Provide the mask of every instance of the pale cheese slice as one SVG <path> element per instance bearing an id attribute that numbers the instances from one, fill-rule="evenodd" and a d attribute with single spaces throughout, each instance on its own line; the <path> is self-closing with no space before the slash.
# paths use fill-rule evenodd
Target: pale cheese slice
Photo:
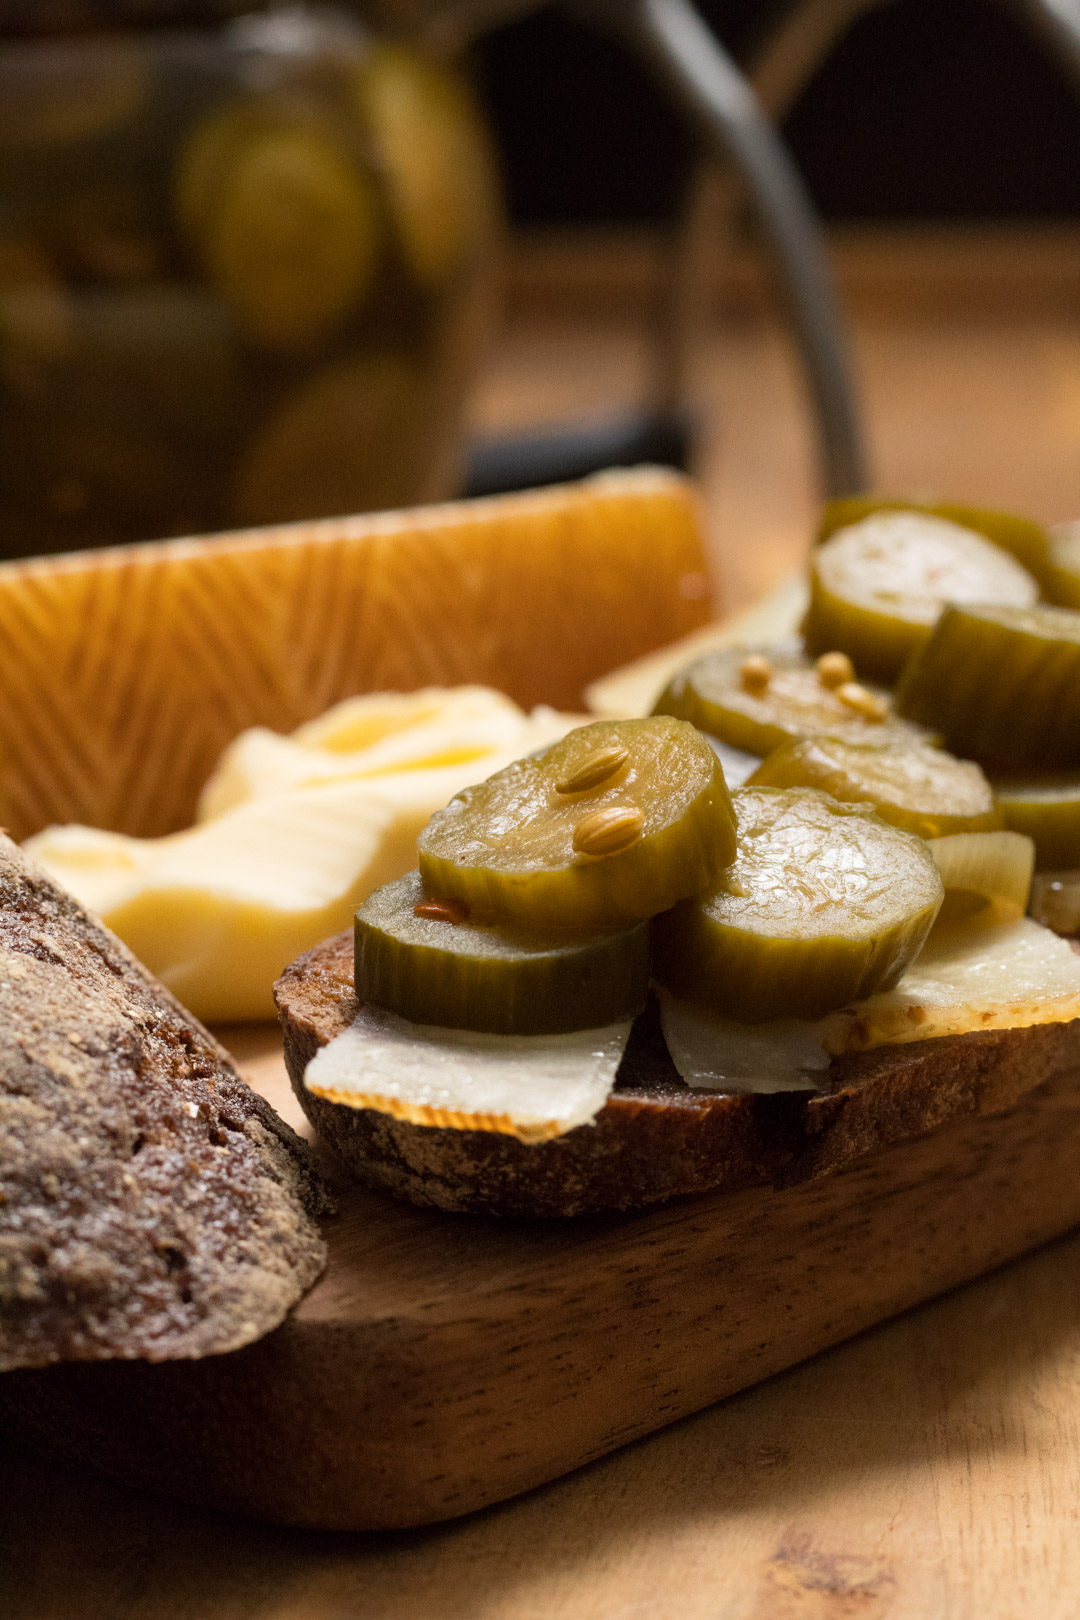
<path id="1" fill-rule="evenodd" d="M 1021 918 L 1000 927 L 935 929 L 922 952 L 893 990 L 880 993 L 823 1021 L 825 1048 L 833 1054 L 986 1029 L 1013 1029 L 1080 1018 L 1080 955 L 1063 939 L 1029 918 Z"/>
<path id="2" fill-rule="evenodd" d="M 348 700 L 288 737 L 258 726 L 243 732 L 227 747 L 198 800 L 197 820 L 208 820 L 251 798 L 296 787 L 361 777 L 375 777 L 404 770 L 430 770 L 453 764 L 475 766 L 473 780 L 488 774 L 486 760 L 527 746 L 545 718 L 544 740 L 554 740 L 578 721 L 545 710 L 530 718 L 505 695 L 483 686 L 445 689 L 430 688 L 414 695 L 382 694 Z"/>
<path id="3" fill-rule="evenodd" d="M 416 1025 L 386 1011 L 365 1006 L 346 1030 L 318 1051 L 305 1070 L 304 1085 L 314 1096 L 357 1109 L 372 1109 L 415 1124 L 507 1134 L 529 1144 L 547 1140 L 593 1120 L 611 1092 L 632 1024 L 629 1020 L 600 1029 L 566 1034 L 517 1037 Z"/>
<path id="4" fill-rule="evenodd" d="M 831 1060 L 823 1047 L 820 1027 L 814 1023 L 788 1019 L 753 1025 L 717 1018 L 662 991 L 659 995 L 663 1035 L 673 1062 L 682 1079 L 694 1089 L 728 1092 L 750 1091 L 764 1093 L 810 1089 L 814 1086 L 813 1072 L 827 1069 Z"/>
<path id="5" fill-rule="evenodd" d="M 388 738 L 447 716 L 461 706 L 475 710 L 477 698 L 480 706 L 512 712 L 520 719 L 521 711 L 510 699 L 488 687 L 446 687 L 432 686 L 409 692 L 376 692 L 346 698 L 291 732 L 292 739 L 303 746 L 323 750 L 351 753 L 367 750 Z"/>
<path id="6" fill-rule="evenodd" d="M 50 827 L 25 842 L 24 849 L 88 909 L 104 917 L 122 896 L 134 890 L 171 839 L 138 839 L 102 829 L 74 824 Z"/>
<path id="7" fill-rule="evenodd" d="M 674 1064 L 687 1084 L 696 1089 L 737 1092 L 813 1089 L 832 1057 L 882 1046 L 992 1029 L 1010 1029 L 1080 1018 L 1080 955 L 1065 941 L 1031 920 L 1024 917 L 1006 924 L 935 929 L 922 953 L 893 990 L 880 993 L 816 1022 L 780 1021 L 758 1025 L 740 1025 L 713 1017 L 664 994 L 661 999 L 662 1029 Z"/>

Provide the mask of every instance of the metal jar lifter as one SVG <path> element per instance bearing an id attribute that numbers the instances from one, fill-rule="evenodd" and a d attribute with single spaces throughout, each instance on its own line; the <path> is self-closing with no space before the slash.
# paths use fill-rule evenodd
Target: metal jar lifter
<path id="1" fill-rule="evenodd" d="M 747 65 L 737 65 L 688 0 L 563 0 L 563 9 L 617 36 L 650 66 L 697 129 L 703 156 L 698 185 L 709 237 L 702 242 L 692 201 L 684 234 L 694 253 L 723 250 L 744 199 L 749 201 L 774 262 L 806 384 L 816 431 L 821 485 L 830 497 L 867 488 L 870 474 L 842 319 L 814 211 L 799 175 L 775 129 L 850 24 L 883 0 L 786 0 Z M 685 460 L 689 433 L 682 409 L 685 348 L 693 324 L 685 319 L 686 263 L 676 252 L 655 354 L 653 397 L 645 411 L 627 421 L 594 428 L 591 433 L 565 433 L 483 445 L 472 461 L 474 489 L 508 488 L 526 472 L 536 482 L 585 471 L 590 464 L 647 458 Z M 1080 90 L 1080 0 L 987 0 L 1011 11 L 1045 44 Z M 432 8 L 431 29 L 463 42 L 470 33 L 532 8 L 526 0 L 462 0 Z"/>

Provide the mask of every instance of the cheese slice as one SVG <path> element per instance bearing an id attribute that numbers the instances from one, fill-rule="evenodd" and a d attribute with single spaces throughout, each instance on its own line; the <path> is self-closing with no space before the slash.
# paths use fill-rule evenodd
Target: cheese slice
<path id="1" fill-rule="evenodd" d="M 286 737 L 261 726 L 244 731 L 227 747 L 199 799 L 197 820 L 213 819 L 249 799 L 305 785 L 319 785 L 330 781 L 380 777 L 403 771 L 430 771 L 453 765 L 472 767 L 463 785 L 492 773 L 503 761 L 557 739 L 580 720 L 542 708 L 529 716 L 501 693 L 480 686 L 445 689 L 429 688 L 415 694 L 380 694 L 348 700 Z"/>
<path id="2" fill-rule="evenodd" d="M 345 1031 L 319 1050 L 306 1069 L 303 1085 L 315 1096 L 358 1109 L 373 1109 L 415 1124 L 503 1133 L 530 1144 L 555 1137 L 592 1120 L 610 1095 L 632 1025 L 630 1020 L 600 1029 L 567 1034 L 521 1037 L 495 1035 L 413 1024 L 386 1011 L 365 1006 Z"/>
<path id="3" fill-rule="evenodd" d="M 986 1029 L 1014 1029 L 1080 1017 L 1080 956 L 1067 941 L 1027 917 L 997 927 L 935 928 L 923 950 L 893 990 L 879 993 L 823 1021 L 825 1048 L 833 1054 Z"/>
<path id="4" fill-rule="evenodd" d="M 662 1027 L 672 1059 L 685 1083 L 698 1090 L 767 1092 L 814 1089 L 833 1056 L 872 1048 L 982 1030 L 1019 1028 L 1080 1017 L 1080 955 L 1065 941 L 1030 919 L 1023 918 L 1005 924 L 985 923 L 934 929 L 924 950 L 892 991 L 882 992 L 813 1023 L 789 1020 L 753 1025 L 737 1025 L 688 1006 L 665 993 L 661 998 Z"/>
<path id="5" fill-rule="evenodd" d="M 683 1080 L 694 1089 L 734 1092 L 751 1091 L 765 1093 L 813 1089 L 813 1072 L 827 1069 L 831 1060 L 823 1046 L 819 1025 L 791 1019 L 754 1025 L 720 1019 L 660 991 L 661 1023 L 665 1041 L 674 1064 Z"/>

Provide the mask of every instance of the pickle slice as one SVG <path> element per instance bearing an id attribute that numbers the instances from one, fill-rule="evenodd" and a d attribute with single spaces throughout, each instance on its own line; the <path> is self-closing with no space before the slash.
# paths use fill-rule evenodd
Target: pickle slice
<path id="1" fill-rule="evenodd" d="M 867 496 L 833 498 L 825 504 L 815 543 L 820 545 L 839 529 L 853 525 L 874 514 L 885 512 L 915 512 L 950 521 L 983 536 L 1012 555 L 1045 589 L 1049 589 L 1052 571 L 1049 534 L 1045 528 L 1031 519 L 1010 512 L 954 502 L 927 500 L 889 495 Z"/>
<path id="2" fill-rule="evenodd" d="M 1063 774 L 1040 777 L 999 779 L 993 786 L 1007 828 L 1029 835 L 1035 842 L 1037 869 L 1080 869 L 1080 774 Z"/>
<path id="3" fill-rule="evenodd" d="M 575 730 L 540 754 L 521 760 L 458 795 L 431 819 L 418 841 L 419 870 L 428 893 L 463 902 L 475 918 L 532 929 L 599 930 L 639 920 L 710 887 L 735 854 L 734 814 L 721 767 L 704 738 L 684 722 L 666 718 L 598 722 Z M 596 779 L 600 759 L 606 759 L 611 769 Z"/>
<path id="4" fill-rule="evenodd" d="M 359 1000 L 391 1011 L 415 1023 L 512 1035 L 559 1033 L 606 1026 L 635 1016 L 644 1006 L 648 975 L 648 925 L 643 922 L 626 929 L 587 938 L 549 937 L 492 930 L 465 920 L 441 920 L 415 912 L 426 900 L 418 871 L 378 889 L 357 911 L 355 921 L 355 984 Z"/>
<path id="5" fill-rule="evenodd" d="M 834 532 L 812 555 L 810 567 L 810 602 L 802 627 L 809 652 L 822 654 L 833 648 L 848 653 L 860 674 L 891 685 L 913 650 L 925 640 L 946 602 L 993 602 L 1028 607 L 1039 597 L 1036 580 L 1002 549 L 981 536 L 950 521 L 923 513 L 886 511 Z"/>
<path id="6" fill-rule="evenodd" d="M 951 606 L 943 612 L 928 641 L 911 657 L 896 691 L 896 706 L 900 713 L 941 730 L 949 749 L 988 766 L 1052 768 L 1080 765 L 1080 613 L 1056 607 Z"/>
<path id="7" fill-rule="evenodd" d="M 986 831 L 1002 826 L 1002 814 L 995 804 L 993 789 L 979 766 L 927 745 L 884 746 L 855 743 L 823 736 L 789 744 L 770 755 L 749 779 L 750 785 L 818 788 L 844 803 L 869 803 L 885 822 L 926 839 L 961 833 Z"/>
<path id="8" fill-rule="evenodd" d="M 1071 869 L 1060 871 L 1036 872 L 1032 885 L 1029 908 L 1029 914 L 1034 920 L 1055 933 L 1067 938 L 1080 938 L 1080 870 Z"/>
<path id="9" fill-rule="evenodd" d="M 1080 522 L 1060 526 L 1051 532 L 1050 543 L 1051 575 L 1047 588 L 1048 597 L 1054 603 L 1074 609 L 1080 609 Z"/>
<path id="10" fill-rule="evenodd" d="M 886 823 L 866 808 L 842 805 L 816 790 L 748 787 L 733 794 L 738 822 L 739 853 L 717 889 L 706 898 L 684 902 L 653 922 L 654 973 L 675 994 L 719 1016 L 750 1023 L 793 1018 L 811 1019 L 895 984 L 922 945 L 943 900 L 943 886 L 927 843 Z"/>
<path id="11" fill-rule="evenodd" d="M 699 658 L 673 678 L 656 703 L 653 713 L 675 715 L 726 744 L 762 758 L 786 743 L 826 733 L 854 741 L 927 742 L 927 732 L 895 718 L 889 693 L 844 682 L 837 687 L 825 683 L 815 663 L 787 645 L 779 647 L 739 647 L 718 649 Z M 761 681 L 761 662 L 768 666 L 768 680 Z"/>

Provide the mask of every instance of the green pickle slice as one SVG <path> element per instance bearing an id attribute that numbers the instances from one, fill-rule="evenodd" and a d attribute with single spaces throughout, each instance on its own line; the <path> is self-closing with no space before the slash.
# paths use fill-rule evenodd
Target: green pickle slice
<path id="1" fill-rule="evenodd" d="M 1014 513 L 957 502 L 928 500 L 892 495 L 865 495 L 832 499 L 825 504 L 815 543 L 820 545 L 839 529 L 851 526 L 874 514 L 885 512 L 913 512 L 947 520 L 984 536 L 1010 554 L 1037 579 L 1044 590 L 1049 590 L 1052 569 L 1049 532 L 1032 519 Z"/>
<path id="2" fill-rule="evenodd" d="M 1060 526 L 1050 534 L 1051 577 L 1046 590 L 1051 602 L 1074 609 L 1080 609 L 1080 522 Z"/>
<path id="3" fill-rule="evenodd" d="M 948 520 L 923 513 L 885 511 L 837 531 L 813 552 L 810 565 L 810 600 L 802 629 L 810 653 L 823 653 L 834 648 L 848 653 L 860 674 L 892 684 L 908 657 L 926 638 L 946 602 L 995 602 L 1028 607 L 1039 597 L 1037 581 L 1006 552 L 981 535 Z"/>
<path id="4" fill-rule="evenodd" d="M 947 747 L 987 766 L 1052 769 L 1080 765 L 1080 613 L 1047 605 L 1027 608 L 969 605 L 946 608 L 926 643 L 911 657 L 896 691 L 896 707 L 901 714 L 942 731 Z"/>
<path id="5" fill-rule="evenodd" d="M 817 790 L 747 787 L 734 793 L 740 852 L 710 896 L 680 904 L 653 924 L 654 974 L 669 991 L 719 1016 L 749 1023 L 792 1018 L 811 1019 L 895 984 L 921 947 L 943 901 L 943 885 L 927 843 L 887 824 L 866 808 L 842 805 Z"/>
<path id="6" fill-rule="evenodd" d="M 1080 774 L 1057 774 L 1038 777 L 998 779 L 993 788 L 1007 828 L 1028 835 L 1035 843 L 1037 869 L 1080 869 Z"/>
<path id="7" fill-rule="evenodd" d="M 317 121 L 268 100 L 240 102 L 213 112 L 196 127 L 179 159 L 176 209 L 213 283 L 253 343 L 272 352 L 298 353 L 322 343 L 363 300 L 369 290 L 380 249 L 379 203 L 372 181 L 351 152 Z"/>
<path id="8" fill-rule="evenodd" d="M 419 871 L 429 894 L 465 903 L 474 918 L 532 929 L 600 930 L 643 919 L 711 886 L 735 853 L 734 814 L 721 767 L 707 742 L 688 723 L 666 718 L 599 722 L 578 729 L 537 755 L 523 759 L 461 793 L 433 817 L 418 840 Z"/>
<path id="9" fill-rule="evenodd" d="M 516 933 L 483 927 L 468 920 L 444 920 L 415 913 L 427 900 L 418 871 L 378 889 L 358 910 L 355 920 L 355 981 L 358 999 L 387 1009 L 416 1023 L 512 1035 L 529 1035 L 599 1028 L 635 1016 L 644 1005 L 648 978 L 648 924 L 643 922 L 616 932 L 582 938 Z"/>
<path id="10" fill-rule="evenodd" d="M 673 678 L 656 703 L 653 713 L 675 715 L 732 747 L 762 758 L 787 743 L 825 733 L 854 741 L 928 742 L 928 732 L 896 718 L 889 693 L 853 682 L 825 683 L 816 664 L 791 647 L 725 648 L 703 655 Z"/>
<path id="11" fill-rule="evenodd" d="M 988 831 L 1003 826 L 1002 813 L 995 803 L 993 789 L 979 766 L 927 745 L 882 746 L 823 736 L 789 744 L 771 754 L 749 778 L 749 785 L 816 788 L 845 803 L 869 803 L 885 822 L 925 839 L 966 832 Z"/>

